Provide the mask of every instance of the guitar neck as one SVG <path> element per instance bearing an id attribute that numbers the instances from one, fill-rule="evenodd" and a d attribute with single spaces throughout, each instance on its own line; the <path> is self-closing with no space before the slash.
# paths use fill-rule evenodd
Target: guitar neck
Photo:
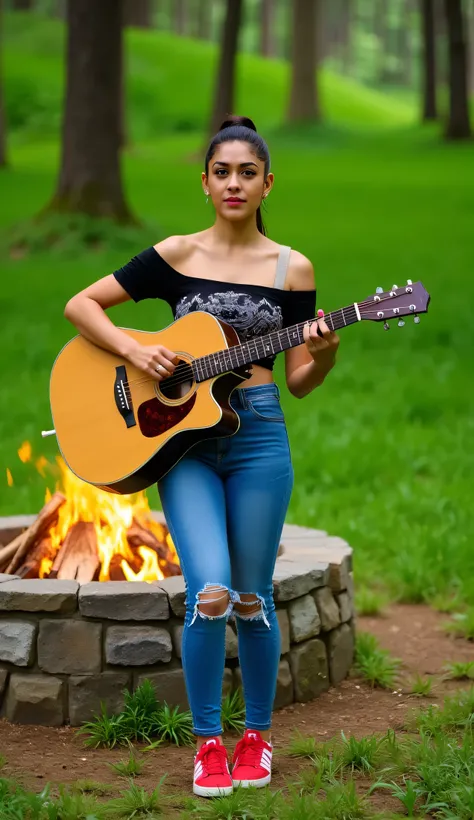
<path id="1" fill-rule="evenodd" d="M 304 342 L 303 330 L 306 325 L 317 320 L 314 318 L 251 340 L 245 343 L 233 346 L 196 359 L 193 364 L 194 375 L 197 382 L 201 382 L 218 375 L 224 374 L 244 365 L 256 362 L 266 357 L 300 345 Z M 361 316 L 356 302 L 351 305 L 334 311 L 324 316 L 325 321 L 331 330 L 336 331 L 344 327 L 360 321 Z"/>

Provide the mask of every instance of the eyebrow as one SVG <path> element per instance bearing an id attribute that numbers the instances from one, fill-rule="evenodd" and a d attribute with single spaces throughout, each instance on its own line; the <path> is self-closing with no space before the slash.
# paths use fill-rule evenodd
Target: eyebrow
<path id="1" fill-rule="evenodd" d="M 251 162 L 246 162 L 240 163 L 240 167 L 243 167 L 254 166 L 258 168 L 258 165 L 254 162 L 249 161 Z M 213 163 L 213 167 L 216 165 L 229 166 L 229 162 L 217 161 Z"/>

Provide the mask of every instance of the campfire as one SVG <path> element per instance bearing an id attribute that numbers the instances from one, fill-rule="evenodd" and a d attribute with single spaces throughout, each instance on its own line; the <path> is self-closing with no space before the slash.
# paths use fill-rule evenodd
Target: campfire
<path id="1" fill-rule="evenodd" d="M 41 456 L 36 461 L 36 469 L 45 477 L 47 471 L 53 473 L 59 469 L 59 478 L 54 492 L 46 489 L 45 504 L 31 525 L 6 546 L 0 548 L 0 571 L 25 578 L 74 579 L 82 583 L 94 580 L 155 581 L 173 575 L 181 574 L 177 554 L 167 528 L 153 519 L 146 495 L 142 492 L 131 496 L 115 495 L 100 490 L 84 482 L 72 473 L 61 458 L 57 457 L 57 468 Z M 29 443 L 25 442 L 17 452 L 23 464 L 32 460 L 32 451 Z M 8 485 L 13 486 L 13 475 L 7 470 Z"/>

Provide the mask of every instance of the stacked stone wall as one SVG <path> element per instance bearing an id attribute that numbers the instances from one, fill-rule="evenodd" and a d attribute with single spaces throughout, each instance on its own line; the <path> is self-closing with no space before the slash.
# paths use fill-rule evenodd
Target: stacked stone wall
<path id="1" fill-rule="evenodd" d="M 185 588 L 182 575 L 152 583 L 94 582 L 81 585 L 74 581 L 48 580 L 23 580 L 0 573 L 0 715 L 13 722 L 52 725 L 79 725 L 100 711 L 102 700 L 110 713 L 119 712 L 123 705 L 123 690 L 134 688 L 147 678 L 154 684 L 159 700 L 189 709 L 181 664 L 181 646 L 185 609 Z M 353 662 L 355 625 L 351 548 L 343 541 L 322 532 L 286 524 L 282 536 L 283 552 L 277 560 L 274 575 L 274 596 L 282 642 L 280 663 L 274 708 L 279 709 L 296 701 L 305 703 L 345 679 Z M 223 684 L 223 695 L 242 684 L 238 659 L 236 625 L 233 617 L 226 626 L 226 666 Z"/>

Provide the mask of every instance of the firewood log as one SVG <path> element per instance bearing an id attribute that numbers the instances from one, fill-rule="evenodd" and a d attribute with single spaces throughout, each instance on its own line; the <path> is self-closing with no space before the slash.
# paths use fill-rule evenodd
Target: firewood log
<path id="1" fill-rule="evenodd" d="M 14 542 L 18 540 L 18 546 L 6 569 L 6 574 L 14 574 L 16 569 L 20 566 L 23 560 L 36 540 L 42 536 L 57 519 L 59 509 L 66 500 L 63 494 L 56 492 L 42 509 L 33 523 L 7 547 L 12 546 Z"/>
<path id="2" fill-rule="evenodd" d="M 91 581 L 99 565 L 99 560 L 97 548 L 97 536 L 93 522 L 78 521 L 71 527 L 54 561 L 49 577 L 76 580 L 82 583 Z"/>
<path id="3" fill-rule="evenodd" d="M 57 550 L 53 548 L 50 536 L 43 536 L 41 540 L 37 541 L 30 551 L 24 564 L 19 567 L 14 573 L 21 578 L 38 578 L 42 559 L 47 557 L 50 561 L 54 561 Z"/>
<path id="4" fill-rule="evenodd" d="M 17 536 L 7 545 L 3 546 L 0 550 L 0 568 L 4 566 L 8 566 L 11 559 L 21 544 L 24 538 L 26 530 L 25 530 Z"/>
<path id="5" fill-rule="evenodd" d="M 158 557 L 166 561 L 172 561 L 172 554 L 166 545 L 161 543 L 153 533 L 142 525 L 134 517 L 132 524 L 127 532 L 127 540 L 131 548 L 137 548 L 140 546 L 144 546 L 148 547 L 156 552 Z"/>
<path id="6" fill-rule="evenodd" d="M 179 565 L 173 562 L 168 561 L 166 566 L 162 567 L 163 574 L 167 577 L 183 574 Z"/>

